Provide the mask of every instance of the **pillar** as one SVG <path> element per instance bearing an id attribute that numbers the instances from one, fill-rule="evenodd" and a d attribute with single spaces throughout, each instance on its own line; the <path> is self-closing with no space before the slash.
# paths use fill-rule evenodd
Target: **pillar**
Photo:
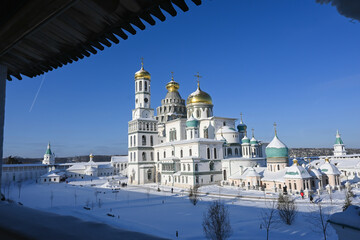
<path id="1" fill-rule="evenodd" d="M 1 65 L 0 63 L 0 189 L 2 189 L 1 187 L 2 173 L 2 168 L 3 150 L 3 146 L 4 128 L 5 106 L 6 83 L 7 73 L 7 68 L 5 65 Z"/>

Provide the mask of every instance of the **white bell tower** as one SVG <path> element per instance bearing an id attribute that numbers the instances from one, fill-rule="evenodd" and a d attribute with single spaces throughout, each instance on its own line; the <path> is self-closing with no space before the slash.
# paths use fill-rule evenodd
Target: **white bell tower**
<path id="1" fill-rule="evenodd" d="M 134 185 L 155 182 L 155 165 L 153 145 L 157 144 L 157 121 L 154 116 L 154 110 L 150 106 L 151 98 L 150 87 L 151 77 L 150 73 L 145 70 L 143 66 L 143 58 L 141 64 L 141 69 L 135 73 L 135 109 L 132 110 L 132 119 L 128 124 L 128 184 L 132 184 Z"/>
<path id="2" fill-rule="evenodd" d="M 345 145 L 344 144 L 342 140 L 338 130 L 337 131 L 336 136 L 336 140 L 334 146 L 334 156 L 341 156 L 346 155 Z"/>

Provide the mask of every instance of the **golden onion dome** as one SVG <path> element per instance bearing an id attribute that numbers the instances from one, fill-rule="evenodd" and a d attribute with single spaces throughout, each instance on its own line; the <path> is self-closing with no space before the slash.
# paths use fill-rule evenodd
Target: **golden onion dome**
<path id="1" fill-rule="evenodd" d="M 198 87 L 196 91 L 190 94 L 187 99 L 187 104 L 203 103 L 208 104 L 212 104 L 212 100 L 211 96 L 207 93 L 201 90 L 200 88 L 200 84 L 198 82 Z"/>
<path id="2" fill-rule="evenodd" d="M 169 92 L 174 92 L 178 90 L 179 88 L 179 84 L 177 82 L 176 83 L 172 77 L 172 79 L 168 84 L 167 82 L 166 88 L 168 91 Z"/>
<path id="3" fill-rule="evenodd" d="M 143 64 L 141 68 L 141 69 L 135 73 L 135 80 L 140 79 L 144 79 L 151 80 L 151 76 L 149 72 L 145 70 L 144 71 Z"/>

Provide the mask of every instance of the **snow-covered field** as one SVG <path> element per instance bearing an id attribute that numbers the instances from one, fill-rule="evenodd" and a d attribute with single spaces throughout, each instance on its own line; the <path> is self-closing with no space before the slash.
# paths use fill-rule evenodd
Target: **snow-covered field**
<path id="1" fill-rule="evenodd" d="M 191 204 L 184 190 L 175 188 L 172 194 L 169 187 L 160 186 L 161 192 L 156 191 L 157 185 L 151 184 L 144 187 L 130 186 L 115 191 L 110 189 L 111 185 L 106 178 L 89 181 L 72 181 L 68 183 L 52 184 L 37 184 L 33 182 L 26 182 L 21 185 L 20 200 L 17 184 L 10 189 L 10 198 L 32 208 L 64 215 L 70 215 L 85 220 L 105 223 L 118 228 L 151 234 L 157 236 L 176 240 L 175 234 L 178 230 L 179 239 L 204 239 L 202 227 L 202 219 L 207 207 L 212 201 L 221 199 L 228 207 L 230 214 L 230 220 L 233 231 L 231 239 L 266 239 L 266 230 L 260 228 L 260 216 L 261 212 L 269 201 L 264 201 L 264 196 L 269 199 L 276 198 L 276 195 L 255 191 L 245 191 L 230 187 L 208 186 L 198 189 L 203 193 L 200 197 L 201 201 L 195 206 Z M 322 235 L 313 231 L 313 224 L 309 219 L 309 212 L 315 208 L 307 199 L 303 200 L 297 197 L 297 204 L 299 212 L 293 225 L 289 226 L 280 222 L 270 233 L 270 239 L 302 239 L 322 239 Z M 331 201 L 329 194 L 323 193 L 320 198 L 326 209 L 336 212 L 341 211 L 344 197 L 344 192 L 336 192 L 331 195 Z M 330 226 L 328 239 L 338 239 L 334 230 Z M 354 202 L 359 203 L 359 197 L 355 197 Z M 91 210 L 86 210 L 83 206 L 87 206 Z M 360 191 L 354 191 L 359 196 Z M 316 195 L 315 199 L 320 197 Z"/>

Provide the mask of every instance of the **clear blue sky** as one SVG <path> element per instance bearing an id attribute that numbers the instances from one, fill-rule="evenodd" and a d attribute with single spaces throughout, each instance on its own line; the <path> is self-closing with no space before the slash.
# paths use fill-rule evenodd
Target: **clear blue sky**
<path id="1" fill-rule="evenodd" d="M 165 85 L 170 79 L 170 72 L 175 71 L 175 80 L 180 83 L 180 93 L 184 99 L 197 88 L 194 74 L 199 71 L 202 77 L 201 87 L 212 96 L 215 116 L 238 117 L 241 111 L 249 129 L 254 128 L 258 140 L 269 141 L 273 138 L 273 122 L 277 121 L 279 137 L 290 147 L 333 147 L 336 129 L 340 131 L 347 147 L 360 147 L 359 109 L 360 69 L 360 25 L 338 14 L 335 7 L 317 4 L 313 1 L 266 1 L 206 0 L 199 8 L 189 1 L 190 10 L 175 17 L 167 15 L 167 20 L 152 26 L 147 25 L 146 29 L 97 54 L 46 74 L 44 83 L 31 113 L 30 108 L 43 76 L 31 79 L 25 77 L 22 81 L 15 80 L 7 84 L 5 128 L 4 157 L 11 155 L 31 157 L 42 157 L 46 149 L 46 143 L 50 141 L 57 156 L 68 156 L 88 154 L 127 154 L 127 123 L 131 118 L 131 111 L 134 106 L 133 75 L 140 67 L 140 58 L 144 56 L 145 68 L 152 74 L 152 107 L 156 108 L 166 93 Z"/>

